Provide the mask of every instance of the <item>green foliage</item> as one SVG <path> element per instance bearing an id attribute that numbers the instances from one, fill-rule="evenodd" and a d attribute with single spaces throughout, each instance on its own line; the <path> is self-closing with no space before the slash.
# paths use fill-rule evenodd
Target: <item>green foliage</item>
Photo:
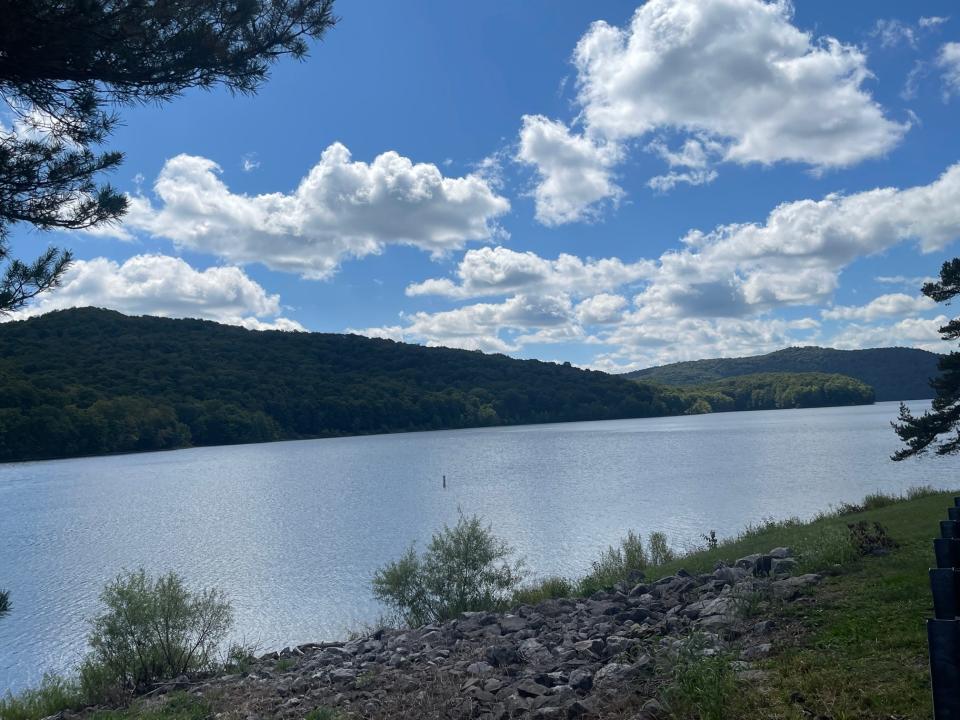
<path id="1" fill-rule="evenodd" d="M 107 610 L 94 620 L 88 640 L 91 650 L 80 671 L 82 686 L 90 699 L 114 699 L 128 692 L 187 673 L 212 669 L 215 663 L 215 653 L 232 624 L 232 609 L 219 590 L 211 589 L 195 592 L 188 589 L 176 573 L 171 572 L 154 580 L 141 570 L 122 574 L 106 586 L 100 598 Z"/>
<path id="2" fill-rule="evenodd" d="M 0 717 L 4 720 L 39 720 L 55 714 L 63 710 L 80 710 L 86 703 L 79 684 L 75 681 L 64 679 L 58 676 L 46 675 L 38 687 L 26 690 L 16 695 L 7 692 L 6 697 L 0 697 Z"/>
<path id="3" fill-rule="evenodd" d="M 805 373 L 767 373 L 746 375 L 697 385 L 669 388 L 689 405 L 688 414 L 736 411 L 799 408 L 868 404 L 874 402 L 874 392 L 869 386 L 853 378 L 841 374 Z"/>
<path id="4" fill-rule="evenodd" d="M 703 638 L 694 635 L 687 638 L 679 647 L 675 657 L 669 658 L 669 663 L 663 668 L 668 679 L 660 693 L 670 716 L 679 720 L 724 720 L 732 717 L 732 704 L 736 691 L 736 680 L 730 657 L 722 653 L 705 654 Z"/>
<path id="5" fill-rule="evenodd" d="M 419 556 L 412 546 L 399 560 L 390 563 L 376 572 L 372 583 L 375 597 L 389 606 L 410 626 L 418 626 L 455 617 L 463 612 L 501 609 L 507 606 L 512 593 L 517 589 L 522 578 L 520 562 L 509 563 L 513 550 L 476 516 L 468 518 L 461 515 L 455 527 L 444 526 L 443 530 L 434 534 L 425 552 Z"/>
<path id="6" fill-rule="evenodd" d="M 915 416 L 903 403 L 900 407 L 899 421 L 892 424 L 895 431 L 905 446 L 893 454 L 892 459 L 897 461 L 924 454 L 933 448 L 938 455 L 954 454 L 960 452 L 960 407 L 960 352 L 955 351 L 941 357 L 938 366 L 940 375 L 929 382 L 934 394 L 931 409 Z M 922 293 L 937 302 L 948 303 L 960 294 L 960 258 L 955 258 L 942 264 L 938 281 L 924 284 Z M 960 340 L 960 318 L 953 318 L 938 330 L 944 341 Z"/>
<path id="7" fill-rule="evenodd" d="M 669 548 L 666 535 L 661 532 L 652 532 L 649 537 L 648 541 L 649 553 L 649 561 L 652 566 L 660 566 L 675 559 L 675 553 Z"/>
<path id="8" fill-rule="evenodd" d="M 350 335 L 251 331 L 204 321 L 125 316 L 105 310 L 85 309 L 55 312 L 25 321 L 0 324 L 0 460 L 20 460 L 203 445 L 492 425 L 642 417 L 683 413 L 686 402 L 675 394 L 610 375 L 557 364 L 443 348 L 430 348 Z"/>
<path id="9" fill-rule="evenodd" d="M 7 614 L 11 610 L 12 606 L 10 599 L 9 591 L 3 589 L 0 593 L 0 618 Z"/>
<path id="10" fill-rule="evenodd" d="M 676 363 L 629 373 L 625 376 L 639 380 L 673 386 L 703 385 L 728 378 L 765 373 L 823 373 L 849 376 L 873 388 L 878 401 L 918 399 L 930 397 L 932 392 L 928 381 L 939 374 L 937 366 L 940 356 L 927 351 L 907 348 L 881 348 L 861 350 L 839 350 L 815 347 L 791 347 L 761 356 L 738 358 L 711 359 Z"/>

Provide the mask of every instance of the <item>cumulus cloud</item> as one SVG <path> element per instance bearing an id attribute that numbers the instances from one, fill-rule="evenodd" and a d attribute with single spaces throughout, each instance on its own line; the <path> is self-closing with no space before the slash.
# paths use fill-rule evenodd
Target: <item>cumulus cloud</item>
<path id="1" fill-rule="evenodd" d="M 898 144 L 911 125 L 889 119 L 864 85 L 871 77 L 863 50 L 830 37 L 816 38 L 792 25 L 792 5 L 785 0 L 650 0 L 638 8 L 626 28 L 598 21 L 579 40 L 572 57 L 577 73 L 578 130 L 540 116 L 525 116 L 518 158 L 537 167 L 541 179 L 536 191 L 538 219 L 552 225 L 595 217 L 599 202 L 622 197 L 622 191 L 611 179 L 614 168 L 625 158 L 627 143 L 655 133 L 677 133 L 683 138 L 680 150 L 668 150 L 660 139 L 648 147 L 666 161 L 672 170 L 649 181 L 650 187 L 663 192 L 681 184 L 705 184 L 717 176 L 712 166 L 721 162 L 772 164 L 785 161 L 805 164 L 817 170 L 849 166 L 883 154 Z"/>
<path id="2" fill-rule="evenodd" d="M 372 337 L 382 337 L 410 342 L 492 352 L 508 352 L 520 349 L 521 344 L 502 335 L 508 331 L 519 331 L 534 328 L 546 331 L 569 324 L 573 309 L 570 299 L 566 295 L 538 296 L 516 295 L 500 303 L 478 303 L 447 311 L 433 313 L 419 312 L 404 318 L 405 325 L 362 329 L 351 329 L 347 331 Z"/>
<path id="3" fill-rule="evenodd" d="M 903 242 L 914 242 L 925 252 L 942 250 L 960 236 L 960 163 L 928 184 L 904 189 L 886 188 L 785 203 L 773 209 L 763 221 L 716 227 L 710 231 L 690 231 L 683 239 L 683 247 L 655 258 L 626 262 L 618 258 L 584 259 L 562 254 L 556 260 L 494 246 L 467 251 L 451 278 L 433 278 L 407 287 L 408 296 L 435 295 L 454 300 L 500 296 L 499 302 L 481 302 L 439 312 L 419 312 L 402 318 L 398 325 L 362 330 L 364 334 L 432 344 L 516 353 L 530 344 L 573 341 L 604 347 L 593 362 L 596 367 L 625 369 L 690 358 L 759 353 L 794 344 L 829 343 L 818 318 L 856 324 L 857 333 L 839 337 L 848 344 L 904 331 L 904 343 L 925 343 L 930 339 L 916 334 L 930 325 L 904 317 L 933 309 L 929 299 L 898 293 L 885 294 L 860 307 L 821 308 L 831 300 L 842 270 L 858 259 L 879 253 Z M 802 317 L 788 320 L 772 314 L 791 306 L 801 307 Z M 881 277 L 878 282 L 908 282 L 917 278 Z M 878 326 L 874 323 L 899 317 L 899 323 Z"/>
<path id="4" fill-rule="evenodd" d="M 181 154 L 167 161 L 153 186 L 159 205 L 142 196 L 133 197 L 122 231 L 138 230 L 171 240 L 179 247 L 215 255 L 233 264 L 261 263 L 274 270 L 296 273 L 307 279 L 328 279 L 345 259 L 379 253 L 388 244 L 411 245 L 435 254 L 462 248 L 467 241 L 487 240 L 499 234 L 496 219 L 509 210 L 509 204 L 479 174 L 449 179 L 433 164 L 415 163 L 393 151 L 379 155 L 370 163 L 353 160 L 347 147 L 335 142 L 323 152 L 319 161 L 291 194 L 279 192 L 252 196 L 233 193 L 222 180 L 219 165 L 206 158 Z"/>
<path id="5" fill-rule="evenodd" d="M 642 260 L 635 263 L 625 263 L 618 258 L 590 259 L 585 260 L 569 254 L 560 254 L 556 260 L 545 259 L 532 252 L 519 252 L 498 246 L 480 248 L 466 252 L 455 271 L 456 281 L 445 278 L 428 280 L 408 286 L 405 293 L 410 296 L 425 295 L 439 295 L 452 298 L 471 298 L 520 292 L 545 294 L 556 293 L 569 293 L 580 297 L 616 288 L 622 285 L 639 281 L 653 276 L 656 265 L 654 261 Z"/>
<path id="6" fill-rule="evenodd" d="M 805 200 L 781 204 L 770 213 L 765 222 L 722 226 L 708 233 L 693 231 L 684 238 L 687 248 L 661 256 L 657 275 L 638 297 L 638 303 L 656 308 L 658 313 L 676 316 L 740 316 L 784 305 L 800 305 L 826 302 L 837 286 L 839 272 L 857 258 L 872 255 L 907 240 L 915 240 L 924 253 L 942 249 L 960 236 L 960 164 L 949 167 L 938 179 L 927 185 L 904 189 L 882 188 L 849 195 L 831 194 L 821 200 Z"/>
<path id="7" fill-rule="evenodd" d="M 621 159 L 621 151 L 618 145 L 595 140 L 582 134 L 573 133 L 564 123 L 552 120 L 540 115 L 525 115 L 523 119 L 517 158 L 520 162 L 536 167 L 539 177 L 534 193 L 537 220 L 548 226 L 595 218 L 601 201 L 618 202 L 624 191 L 613 180 L 613 166 Z"/>
<path id="8" fill-rule="evenodd" d="M 940 49 L 937 59 L 937 64 L 942 72 L 942 79 L 944 87 L 944 99 L 947 100 L 954 95 L 960 94 L 960 42 L 950 42 L 943 45 Z"/>
<path id="9" fill-rule="evenodd" d="M 825 310 L 821 314 L 824 319 L 874 321 L 878 319 L 916 314 L 936 307 L 936 302 L 924 296 L 912 296 L 902 293 L 893 293 L 879 296 L 865 305 L 859 306 L 838 306 Z"/>
<path id="10" fill-rule="evenodd" d="M 121 263 L 105 258 L 75 261 L 65 274 L 62 286 L 53 292 L 42 295 L 39 300 L 28 308 L 12 314 L 10 319 L 18 319 L 59 309 L 90 306 L 108 308 L 128 314 L 199 318 L 256 329 L 304 330 L 300 323 L 280 316 L 282 310 L 279 295 L 269 293 L 237 267 L 212 267 L 202 271 L 196 270 L 180 258 L 161 255 L 136 255 Z"/>
<path id="11" fill-rule="evenodd" d="M 933 318 L 906 318 L 895 323 L 876 325 L 849 324 L 830 339 L 831 346 L 841 349 L 858 349 L 874 347 L 905 346 L 927 349 L 933 352 L 944 352 L 945 348 L 938 329 L 948 322 L 948 318 L 943 314 Z"/>

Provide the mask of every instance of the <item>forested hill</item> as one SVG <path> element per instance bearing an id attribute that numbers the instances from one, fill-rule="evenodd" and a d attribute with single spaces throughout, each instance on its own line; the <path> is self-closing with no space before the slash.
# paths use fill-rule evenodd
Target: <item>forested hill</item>
<path id="1" fill-rule="evenodd" d="M 206 321 L 125 316 L 111 311 L 88 308 L 54 312 L 24 321 L 0 323 L 0 459 L 34 458 L 297 438 L 506 424 L 639 417 L 683 413 L 686 401 L 668 391 L 615 376 L 557 364 L 461 350 L 425 347 L 351 335 L 247 330 Z"/>
<path id="2" fill-rule="evenodd" d="M 125 316 L 116 312 L 88 308 L 55 312 L 27 320 L 0 324 L 0 461 L 339 435 L 529 423 L 655 416 L 740 408 L 730 388 L 709 388 L 706 406 L 695 389 L 678 390 L 558 364 L 443 348 L 431 348 L 351 335 L 250 331 L 207 321 Z M 846 377 L 796 383 L 790 393 L 769 393 L 746 408 L 801 407 L 872 402 L 870 389 Z"/>
<path id="3" fill-rule="evenodd" d="M 758 373 L 790 373 L 813 372 L 842 374 L 855 378 L 873 387 L 877 401 L 920 399 L 933 397 L 928 380 L 939 374 L 937 364 L 940 356 L 928 351 L 898 347 L 860 350 L 840 350 L 816 347 L 792 347 L 764 355 L 739 358 L 710 359 L 676 363 L 628 373 L 624 377 L 676 386 L 700 385 L 727 378 Z"/>

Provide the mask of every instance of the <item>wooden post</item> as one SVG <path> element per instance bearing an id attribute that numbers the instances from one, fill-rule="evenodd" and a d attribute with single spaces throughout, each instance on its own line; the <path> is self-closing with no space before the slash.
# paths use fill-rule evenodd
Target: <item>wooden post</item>
<path id="1" fill-rule="evenodd" d="M 934 603 L 935 618 L 927 621 L 928 640 L 934 713 L 934 720 L 960 720 L 960 619 L 960 535 L 960 496 L 954 499 L 954 507 L 948 509 L 948 519 L 939 523 L 941 537 L 934 540 L 934 545 L 937 567 L 928 570 Z"/>

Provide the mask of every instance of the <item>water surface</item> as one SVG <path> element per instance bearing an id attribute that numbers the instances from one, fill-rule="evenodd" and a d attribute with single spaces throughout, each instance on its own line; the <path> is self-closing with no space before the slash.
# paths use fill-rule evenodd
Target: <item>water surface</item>
<path id="1" fill-rule="evenodd" d="M 170 452 L 0 465 L 0 587 L 11 589 L 14 611 L 0 622 L 0 691 L 36 683 L 45 670 L 69 671 L 84 651 L 87 618 L 96 615 L 98 591 L 122 568 L 144 567 L 153 574 L 176 568 L 192 583 L 223 587 L 235 604 L 238 634 L 267 648 L 334 637 L 377 617 L 380 611 L 370 596 L 369 579 L 376 568 L 445 523 L 455 523 L 458 511 L 483 514 L 538 574 L 582 575 L 601 549 L 631 529 L 665 531 L 673 546 L 690 547 L 712 528 L 724 537 L 766 517 L 810 516 L 834 503 L 858 500 L 871 491 L 898 492 L 918 484 L 956 488 L 960 457 L 893 463 L 887 457 L 898 445 L 888 423 L 897 415 L 895 402 L 862 407 L 731 413 L 700 416 L 526 426 L 374 436 L 193 449 Z"/>

